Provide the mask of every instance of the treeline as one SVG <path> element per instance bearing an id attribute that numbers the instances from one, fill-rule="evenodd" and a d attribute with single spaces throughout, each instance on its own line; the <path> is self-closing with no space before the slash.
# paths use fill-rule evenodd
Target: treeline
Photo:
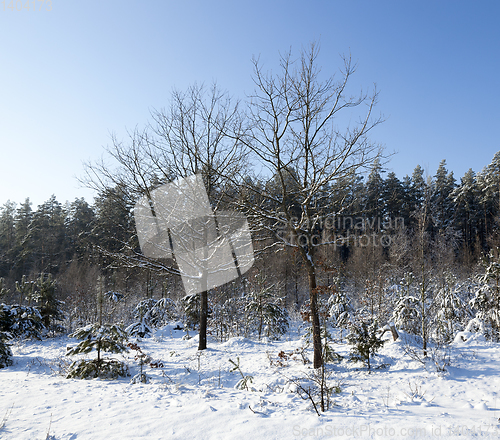
<path id="1" fill-rule="evenodd" d="M 354 270 L 367 255 L 379 255 L 387 265 L 394 259 L 403 240 L 408 240 L 415 236 L 424 210 L 426 240 L 441 240 L 448 256 L 446 263 L 458 273 L 471 273 L 482 256 L 498 245 L 498 229 L 500 198 L 500 151 L 479 174 L 470 169 L 458 182 L 443 160 L 434 176 L 426 177 L 422 168 L 418 165 L 411 176 L 406 176 L 401 180 L 392 172 L 384 176 L 384 171 L 379 162 L 375 162 L 368 176 L 358 176 L 348 188 L 340 183 L 334 199 L 329 200 L 322 211 L 329 214 L 319 223 L 318 240 L 327 237 L 332 243 L 325 246 L 329 265 L 348 268 L 354 281 Z M 126 248 L 134 248 L 139 252 L 133 216 L 133 197 L 121 188 L 115 188 L 96 197 L 92 206 L 82 199 L 62 204 L 53 196 L 34 210 L 28 198 L 20 205 L 8 201 L 0 210 L 0 276 L 9 290 L 15 293 L 15 283 L 25 276 L 34 280 L 42 273 L 51 274 L 58 282 L 59 293 L 63 298 L 87 290 L 93 290 L 97 274 L 104 275 L 108 288 L 128 292 L 132 289 L 141 297 L 164 296 L 172 284 L 182 291 L 182 285 L 174 280 L 164 281 L 176 275 L 157 275 L 150 268 L 128 267 L 112 257 Z M 292 283 L 291 278 L 301 261 L 291 255 L 287 258 L 277 257 L 269 264 L 273 257 L 268 255 L 265 267 L 279 266 L 284 278 L 273 272 L 274 281 L 287 281 L 287 302 L 300 305 L 303 298 L 300 287 L 304 282 L 302 275 Z M 372 239 L 373 233 L 384 234 L 387 239 L 380 242 Z"/>

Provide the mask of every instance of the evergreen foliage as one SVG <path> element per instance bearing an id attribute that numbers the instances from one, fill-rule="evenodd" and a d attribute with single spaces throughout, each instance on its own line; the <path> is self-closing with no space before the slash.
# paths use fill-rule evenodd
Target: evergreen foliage
<path id="1" fill-rule="evenodd" d="M 37 291 L 35 295 L 35 301 L 39 304 L 39 308 L 43 324 L 47 331 L 58 332 L 63 332 L 64 328 L 59 324 L 57 324 L 57 321 L 62 321 L 65 317 L 65 316 L 62 310 L 64 303 L 56 298 L 56 283 L 51 274 L 46 275 L 42 273 L 36 281 Z"/>
<path id="2" fill-rule="evenodd" d="M 138 320 L 125 329 L 127 333 L 132 336 L 145 337 L 152 333 L 153 329 L 160 327 L 177 318 L 175 302 L 168 298 L 163 298 L 158 300 L 152 299 L 146 299 L 139 302 L 134 310 L 134 318 Z"/>
<path id="3" fill-rule="evenodd" d="M 470 317 L 470 311 L 467 304 L 463 301 L 462 288 L 454 275 L 447 272 L 441 286 L 437 291 L 434 300 L 434 321 L 433 323 L 435 338 L 439 343 L 447 344 L 453 341 L 456 334 L 464 329 L 464 325 Z"/>
<path id="4" fill-rule="evenodd" d="M 353 324 L 351 327 L 351 332 L 347 339 L 352 346 L 351 351 L 351 360 L 364 362 L 369 370 L 371 369 L 370 360 L 370 356 L 372 356 L 383 346 L 384 342 L 377 334 L 378 327 L 377 322 L 374 320 L 370 322 L 363 321 L 359 324 Z"/>
<path id="5" fill-rule="evenodd" d="M 9 333 L 12 337 L 27 338 L 31 338 L 40 339 L 45 329 L 42 321 L 42 317 L 38 307 L 15 305 L 0 304 L 0 331 Z"/>
<path id="6" fill-rule="evenodd" d="M 470 304 L 476 314 L 475 318 L 481 322 L 485 330 L 485 336 L 494 341 L 500 341 L 500 253 L 498 248 L 494 253 L 493 249 L 488 256 L 482 261 L 486 272 L 478 278 L 479 285 Z"/>
<path id="7" fill-rule="evenodd" d="M 10 335 L 6 332 L 0 331 L 0 368 L 4 368 L 13 364 L 12 357 L 12 353 L 8 344 L 7 341 L 8 340 Z"/>
<path id="8" fill-rule="evenodd" d="M 82 354 L 87 354 L 94 350 L 97 352 L 97 358 L 92 360 L 87 360 L 83 359 L 75 361 L 71 364 L 67 378 L 81 378 L 83 379 L 101 377 L 102 378 L 115 378 L 119 376 L 123 377 L 128 375 L 128 367 L 122 362 L 112 359 L 102 357 L 100 353 L 122 353 L 127 350 L 125 343 L 127 339 L 127 333 L 120 327 L 113 324 L 100 324 L 96 323 L 78 329 L 68 336 L 81 340 L 75 347 L 68 347 L 66 355 L 70 356 Z"/>
<path id="9" fill-rule="evenodd" d="M 281 305 L 282 299 L 276 294 L 276 284 L 266 285 L 265 279 L 260 279 L 255 289 L 251 291 L 247 298 L 245 309 L 249 322 L 253 323 L 257 332 L 259 340 L 263 334 L 270 338 L 279 338 L 288 331 L 289 325 L 289 321 L 288 312 Z"/>

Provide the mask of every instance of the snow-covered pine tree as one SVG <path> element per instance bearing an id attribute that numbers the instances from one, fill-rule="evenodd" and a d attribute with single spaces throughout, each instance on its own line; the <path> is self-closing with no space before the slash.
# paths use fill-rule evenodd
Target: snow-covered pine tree
<path id="1" fill-rule="evenodd" d="M 185 319 L 185 323 L 186 327 L 190 329 L 195 330 L 200 321 L 200 294 L 193 294 L 191 295 L 186 295 L 181 301 L 182 305 L 184 309 Z"/>
<path id="2" fill-rule="evenodd" d="M 484 259 L 483 264 L 485 268 L 485 273 L 478 278 L 479 286 L 475 293 L 474 298 L 469 302 L 476 314 L 475 318 L 483 323 L 483 327 L 485 331 L 485 336 L 494 341 L 500 341 L 500 249 L 497 248 L 495 251 L 491 251 L 487 258 Z"/>
<path id="3" fill-rule="evenodd" d="M 446 344 L 452 342 L 456 333 L 462 330 L 464 325 L 470 316 L 470 312 L 467 305 L 464 301 L 461 294 L 462 289 L 456 278 L 453 274 L 449 272 L 445 274 L 443 282 L 441 286 L 437 291 L 434 300 L 434 320 L 433 318 L 434 336 L 437 341 Z"/>
<path id="4" fill-rule="evenodd" d="M 365 363 L 369 371 L 371 370 L 370 356 L 372 356 L 383 346 L 384 342 L 377 334 L 378 324 L 376 320 L 372 320 L 368 321 L 363 321 L 358 324 L 353 324 L 351 327 L 351 332 L 348 337 L 348 341 L 352 346 L 350 359 L 356 361 L 361 361 Z"/>
<path id="5" fill-rule="evenodd" d="M 26 338 L 31 338 L 40 339 L 45 328 L 42 322 L 42 317 L 38 308 L 29 306 L 0 304 L 0 331 L 6 332 L 13 337 Z"/>
<path id="6" fill-rule="evenodd" d="M 9 337 L 9 334 L 5 332 L 0 331 L 0 368 L 4 368 L 13 364 L 12 357 L 12 353 L 8 344 L 7 341 Z"/>
<path id="7" fill-rule="evenodd" d="M 400 282 L 396 302 L 393 313 L 393 320 L 397 327 L 407 332 L 415 335 L 419 333 L 420 311 L 420 306 L 415 278 L 411 272 L 406 272 Z"/>
<path id="8" fill-rule="evenodd" d="M 334 328 L 347 328 L 349 324 L 353 319 L 354 310 L 351 304 L 351 300 L 346 291 L 340 288 L 338 291 L 330 295 L 327 305 L 331 322 Z"/>
<path id="9" fill-rule="evenodd" d="M 145 337 L 152 333 L 153 329 L 160 327 L 168 322 L 177 318 L 175 302 L 168 298 L 163 298 L 158 300 L 154 299 L 146 299 L 139 302 L 134 310 L 134 318 L 138 320 L 125 329 L 130 336 Z"/>
<path id="10" fill-rule="evenodd" d="M 247 314 L 247 318 L 250 323 L 253 323 L 258 334 L 259 341 L 264 331 L 267 337 L 278 338 L 287 332 L 289 325 L 289 320 L 288 313 L 285 308 L 281 306 L 282 300 L 276 293 L 276 284 L 272 284 L 266 285 L 265 278 L 258 280 L 256 287 L 251 291 L 247 297 L 247 302 L 245 308 Z"/>
<path id="11" fill-rule="evenodd" d="M 103 358 L 101 353 L 114 353 L 118 354 L 127 351 L 126 343 L 127 339 L 127 333 L 120 327 L 114 324 L 102 324 L 96 323 L 78 329 L 68 336 L 81 340 L 75 347 L 68 347 L 66 355 L 71 356 L 81 354 L 87 354 L 94 350 L 97 352 L 97 358 L 91 360 L 83 359 L 75 361 L 71 364 L 67 378 L 108 378 L 113 379 L 119 376 L 124 377 L 129 375 L 128 368 L 124 362 L 109 358 Z"/>
<path id="12" fill-rule="evenodd" d="M 64 303 L 56 298 L 56 281 L 53 279 L 51 274 L 46 275 L 43 272 L 36 281 L 37 290 L 35 294 L 35 299 L 39 306 L 40 313 L 42 317 L 42 321 L 44 326 L 47 331 L 51 331 L 52 333 L 64 331 L 64 327 L 57 323 L 64 320 L 65 316 L 62 310 Z"/>

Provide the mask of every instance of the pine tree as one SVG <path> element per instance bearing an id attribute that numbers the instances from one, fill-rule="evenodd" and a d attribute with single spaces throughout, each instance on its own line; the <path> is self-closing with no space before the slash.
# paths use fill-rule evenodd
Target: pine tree
<path id="1" fill-rule="evenodd" d="M 342 289 L 338 289 L 334 294 L 330 295 L 328 302 L 328 311 L 333 328 L 346 328 L 353 320 L 353 316 L 354 310 L 352 306 L 351 301 L 346 291 Z"/>
<path id="2" fill-rule="evenodd" d="M 437 340 L 443 343 L 451 343 L 457 332 L 463 330 L 463 325 L 470 316 L 470 313 L 467 306 L 464 302 L 461 296 L 461 287 L 456 278 L 452 273 L 448 272 L 445 275 L 442 285 L 437 289 L 434 301 L 434 320 L 433 324 L 435 336 Z"/>
<path id="3" fill-rule="evenodd" d="M 419 334 L 420 310 L 417 288 L 415 278 L 411 272 L 404 273 L 404 275 L 398 286 L 398 297 L 395 304 L 393 314 L 393 320 L 397 327 L 412 334 Z"/>
<path id="4" fill-rule="evenodd" d="M 32 221 L 29 223 L 28 230 L 25 240 L 30 242 L 31 249 L 30 250 L 33 265 L 33 269 L 37 269 L 41 272 L 52 273 L 57 273 L 61 267 L 65 266 L 67 259 L 66 250 L 64 220 L 65 214 L 62 205 L 56 199 L 55 195 L 52 195 L 49 200 L 38 206 L 37 210 L 33 215 Z"/>
<path id="5" fill-rule="evenodd" d="M 113 324 L 102 324 L 96 323 L 78 329 L 68 336 L 82 341 L 72 348 L 68 347 L 67 354 L 69 356 L 81 354 L 87 354 L 94 350 L 97 352 L 97 358 L 92 360 L 79 360 L 75 361 L 71 364 L 67 378 L 115 378 L 119 376 L 125 377 L 129 375 L 127 366 L 122 362 L 112 359 L 102 357 L 102 353 L 122 353 L 126 351 L 127 333 L 120 327 Z"/>
<path id="6" fill-rule="evenodd" d="M 19 279 L 23 275 L 29 272 L 32 268 L 32 264 L 33 260 L 32 256 L 33 248 L 33 244 L 28 238 L 29 229 L 33 216 L 30 199 L 28 198 L 16 209 L 15 222 L 15 253 L 16 257 L 14 262 L 13 271 L 14 279 Z"/>
<path id="7" fill-rule="evenodd" d="M 9 366 L 13 364 L 12 357 L 12 353 L 9 346 L 7 342 L 8 336 L 9 335 L 5 332 L 0 331 L 0 369 Z"/>
<path id="8" fill-rule="evenodd" d="M 62 321 L 65 317 L 62 308 L 64 303 L 56 298 L 56 283 L 51 274 L 46 275 L 42 272 L 36 282 L 37 290 L 35 294 L 35 299 L 38 304 L 43 324 L 47 331 L 58 332 L 63 332 L 64 328 L 55 321 Z"/>
<path id="9" fill-rule="evenodd" d="M 163 298 L 158 300 L 152 299 L 146 299 L 139 302 L 134 310 L 134 317 L 137 321 L 128 327 L 127 327 L 126 332 L 132 336 L 145 337 L 152 333 L 153 329 L 166 324 L 167 322 L 176 318 L 176 307 L 174 302 L 168 298 Z"/>
<path id="10" fill-rule="evenodd" d="M 256 287 L 250 293 L 247 298 L 247 302 L 245 309 L 249 321 L 255 324 L 259 340 L 261 339 L 261 335 L 265 332 L 267 337 L 278 338 L 288 330 L 289 324 L 288 314 L 285 308 L 281 306 L 282 299 L 276 293 L 276 284 L 267 284 L 265 278 L 258 278 Z"/>
<path id="11" fill-rule="evenodd" d="M 375 159 L 370 173 L 365 186 L 366 190 L 366 194 L 365 207 L 364 211 L 367 216 L 377 220 L 385 217 L 385 203 L 383 198 L 384 186 L 384 181 L 381 175 L 383 172 L 379 159 Z M 376 220 L 375 224 L 379 224 Z"/>
<path id="12" fill-rule="evenodd" d="M 450 196 L 454 204 L 454 209 L 456 217 L 456 226 L 461 229 L 464 242 L 464 262 L 470 265 L 472 255 L 474 251 L 474 246 L 480 231 L 480 224 L 482 217 L 480 202 L 481 196 L 476 176 L 473 170 L 469 169 L 461 179 L 461 184 L 453 190 Z"/>
<path id="13" fill-rule="evenodd" d="M 484 259 L 483 264 L 485 268 L 485 273 L 479 277 L 479 287 L 476 291 L 474 298 L 471 300 L 470 305 L 476 313 L 476 318 L 482 322 L 486 331 L 486 337 L 495 341 L 500 341 L 500 250 L 491 251 L 487 258 Z"/>
<path id="14" fill-rule="evenodd" d="M 497 226 L 497 217 L 500 210 L 500 151 L 494 155 L 491 163 L 488 165 L 477 175 L 478 185 L 481 191 L 480 202 L 482 206 L 484 229 L 484 242 L 496 231 L 495 226 Z"/>
<path id="15" fill-rule="evenodd" d="M 448 173 L 446 166 L 446 161 L 442 160 L 435 175 L 432 187 L 433 190 L 431 199 L 432 211 L 434 215 L 434 224 L 437 230 L 444 230 L 451 225 L 454 217 L 453 212 L 453 207 L 451 195 L 455 187 L 455 180 L 453 176 L 453 172 Z"/>
<path id="16" fill-rule="evenodd" d="M 353 324 L 351 327 L 351 332 L 348 337 L 348 341 L 352 345 L 351 352 L 351 360 L 358 360 L 364 362 L 370 372 L 371 367 L 370 360 L 370 356 L 375 355 L 378 350 L 383 346 L 384 342 L 377 334 L 378 327 L 376 319 L 368 322 L 363 320 L 360 324 Z"/>
<path id="17" fill-rule="evenodd" d="M 0 210 L 0 277 L 8 275 L 13 265 L 15 256 L 14 250 L 15 246 L 15 212 L 16 204 L 8 200 Z"/>
<path id="18" fill-rule="evenodd" d="M 402 183 L 396 176 L 396 175 L 393 171 L 387 175 L 383 185 L 383 194 L 382 194 L 385 205 L 386 212 L 385 213 L 388 218 L 392 221 L 403 216 L 404 212 L 405 196 Z"/>
<path id="19" fill-rule="evenodd" d="M 13 337 L 41 339 L 42 334 L 45 329 L 42 322 L 42 317 L 38 308 L 30 306 L 0 304 L 0 331 L 6 332 Z"/>
<path id="20" fill-rule="evenodd" d="M 65 220 L 65 226 L 67 233 L 68 249 L 70 253 L 69 257 L 82 261 L 87 257 L 92 254 L 91 243 L 91 236 L 90 236 L 95 218 L 95 214 L 93 210 L 83 198 L 76 198 L 70 205 Z"/>

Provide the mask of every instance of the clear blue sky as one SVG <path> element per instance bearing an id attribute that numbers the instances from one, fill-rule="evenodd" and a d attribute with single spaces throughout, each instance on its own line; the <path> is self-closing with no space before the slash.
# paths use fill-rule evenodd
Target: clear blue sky
<path id="1" fill-rule="evenodd" d="M 500 148 L 498 129 L 500 122 L 500 1 L 349 0 L 297 1 L 293 0 L 211 1 L 52 0 L 50 9 L 37 0 L 37 9 L 14 11 L 8 9 L 11 0 L 0 3 L 0 206 L 9 199 L 18 203 L 30 196 L 34 208 L 54 194 L 60 202 L 84 196 L 91 203 L 93 194 L 79 185 L 75 177 L 83 174 L 82 162 L 99 159 L 113 132 L 125 139 L 126 130 L 146 124 L 151 109 L 166 106 L 172 88 L 184 89 L 195 82 L 210 83 L 215 80 L 237 98 L 251 92 L 252 56 L 260 56 L 266 68 L 276 68 L 279 52 L 291 48 L 297 53 L 315 39 L 321 43 L 320 61 L 326 74 L 339 68 L 339 54 L 350 52 L 359 65 L 352 86 L 370 88 L 375 82 L 380 92 L 379 110 L 388 120 L 372 132 L 372 139 L 396 154 L 386 166 L 402 178 L 420 164 L 432 176 L 443 158 L 458 179 L 470 168 L 480 171 Z"/>

